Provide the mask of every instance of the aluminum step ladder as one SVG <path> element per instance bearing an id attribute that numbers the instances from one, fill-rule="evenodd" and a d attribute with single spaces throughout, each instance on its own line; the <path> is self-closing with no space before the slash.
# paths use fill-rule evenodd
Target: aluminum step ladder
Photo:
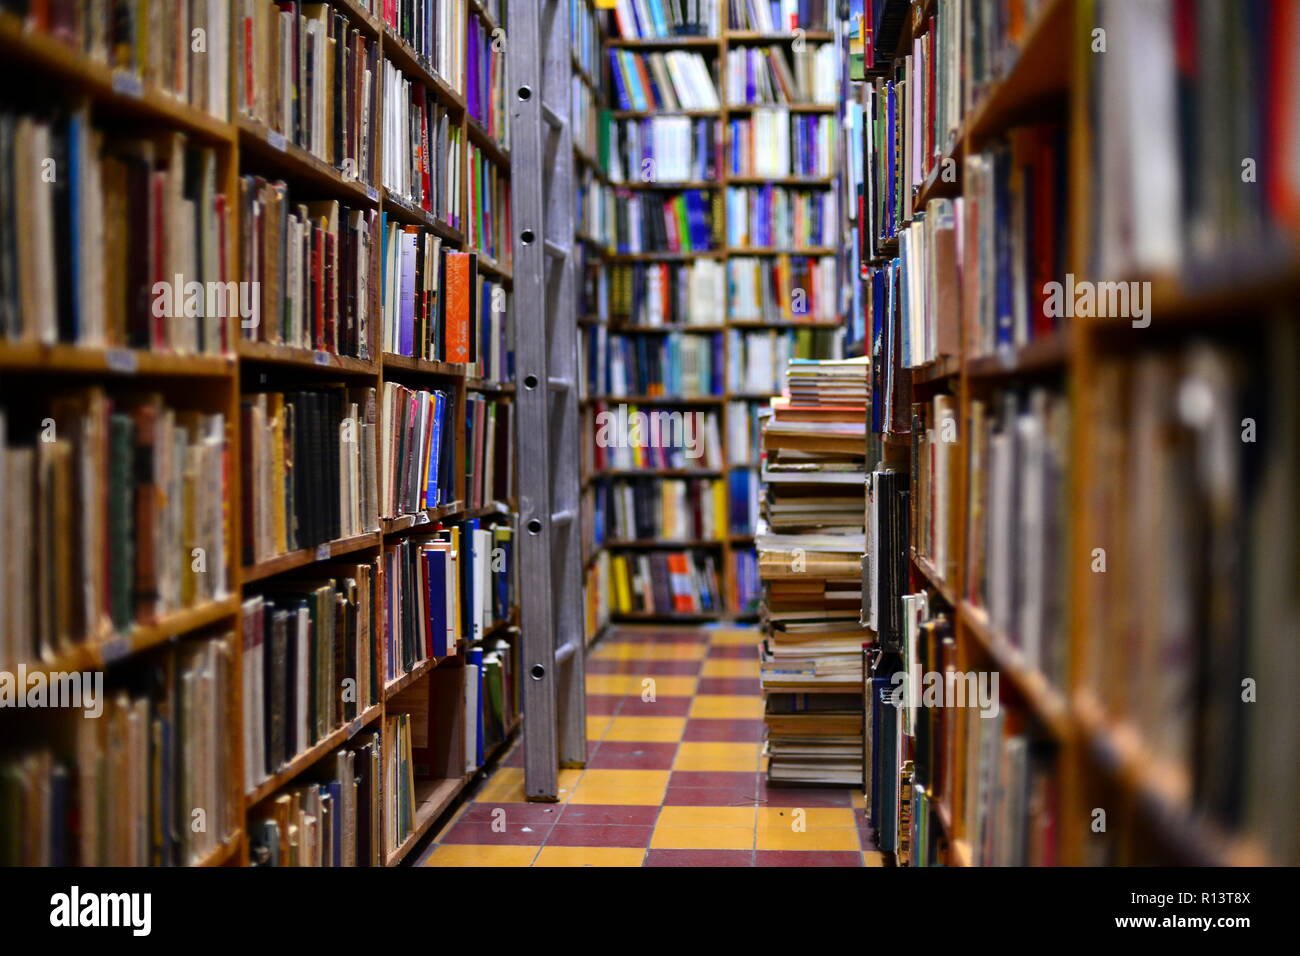
<path id="1" fill-rule="evenodd" d="M 585 680 L 579 511 L 581 457 L 576 382 L 578 363 L 574 257 L 574 177 L 570 120 L 572 71 L 569 0 L 508 0 L 505 30 L 511 122 L 511 183 L 515 239 L 514 272 L 516 423 L 515 445 L 521 533 L 518 548 L 522 639 L 523 735 L 526 797 L 537 802 L 558 800 L 558 768 L 586 764 Z"/>

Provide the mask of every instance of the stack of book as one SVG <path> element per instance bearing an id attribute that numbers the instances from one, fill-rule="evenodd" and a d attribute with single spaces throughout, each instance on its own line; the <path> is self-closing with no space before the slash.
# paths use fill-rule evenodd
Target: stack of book
<path id="1" fill-rule="evenodd" d="M 672 50 L 667 52 L 639 53 L 624 49 L 610 49 L 609 54 L 616 103 L 619 110 L 646 112 L 664 110 L 718 110 L 721 106 L 710 68 L 701 54 L 682 50 Z"/>
<path id="2" fill-rule="evenodd" d="M 859 567 L 865 544 L 863 516 L 866 438 L 867 363 L 863 360 L 790 362 L 790 398 L 775 400 L 763 426 L 763 495 L 756 543 L 759 575 L 763 583 L 761 677 L 766 703 L 768 773 L 770 781 L 785 783 L 856 784 L 863 779 L 862 649 L 872 636 L 859 622 L 861 602 Z"/>
<path id="3" fill-rule="evenodd" d="M 759 105 L 830 104 L 835 102 L 838 94 L 838 51 L 833 44 L 822 44 L 794 53 L 792 65 L 780 47 L 773 45 L 758 47 L 738 47 L 728 51 L 724 81 L 728 103 L 732 105 Z"/>

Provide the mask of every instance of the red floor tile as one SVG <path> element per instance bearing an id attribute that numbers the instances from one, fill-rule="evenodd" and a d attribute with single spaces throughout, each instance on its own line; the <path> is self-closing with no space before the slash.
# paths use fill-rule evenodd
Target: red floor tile
<path id="1" fill-rule="evenodd" d="M 654 830 L 654 826 L 616 825 L 586 825 L 561 823 L 554 826 L 547 837 L 546 844 L 552 846 L 625 847 L 648 848 Z"/>
<path id="2" fill-rule="evenodd" d="M 619 712 L 619 716 L 685 717 L 689 713 L 693 698 L 689 696 L 668 696 L 660 695 L 653 701 L 642 701 L 639 696 L 629 695 L 623 699 L 624 703 Z"/>
<path id="3" fill-rule="evenodd" d="M 496 832 L 490 822 L 470 821 L 460 821 L 437 839 L 440 844 L 488 844 L 541 846 L 545 841 L 548 834 L 553 828 L 553 824 L 530 824 L 510 820 L 507 814 L 507 823 L 504 832 Z"/>
<path id="4" fill-rule="evenodd" d="M 660 806 L 628 805 L 566 804 L 557 822 L 569 825 L 577 824 L 586 825 L 614 825 L 653 826 L 658 818 Z"/>
<path id="5" fill-rule="evenodd" d="M 714 658 L 753 660 L 758 660 L 758 643 L 756 638 L 755 645 L 710 645 L 707 657 Z"/>
<path id="6" fill-rule="evenodd" d="M 722 866 L 743 867 L 753 866 L 753 850 L 690 850 L 654 849 L 649 851 L 643 866 L 648 867 L 718 867 Z"/>
<path id="7" fill-rule="evenodd" d="M 601 741 L 588 756 L 587 767 L 591 769 L 617 769 L 670 770 L 679 744 L 669 743 L 615 741 Z"/>
<path id="8" fill-rule="evenodd" d="M 750 771 L 674 771 L 669 778 L 669 787 L 704 788 L 747 788 L 753 793 L 757 792 L 759 781 L 759 773 Z"/>
<path id="9" fill-rule="evenodd" d="M 754 787 L 729 787 L 696 788 L 668 786 L 663 802 L 663 806 L 695 806 L 706 807 L 755 806 Z"/>
<path id="10" fill-rule="evenodd" d="M 617 695 L 597 695 L 587 694 L 586 699 L 587 715 L 592 716 L 608 716 L 617 714 L 624 701 L 624 697 Z M 518 748 L 522 752 L 522 747 Z"/>
<path id="11" fill-rule="evenodd" d="M 713 717 L 692 717 L 686 724 L 686 729 L 682 736 L 682 740 L 691 741 L 712 741 L 720 743 L 747 744 L 760 743 L 763 739 L 763 722 L 759 720 L 725 720 Z"/>
<path id="12" fill-rule="evenodd" d="M 831 788 L 797 787 L 782 788 L 768 786 L 764 780 L 758 789 L 758 805 L 776 807 L 833 808 L 845 808 L 851 806 L 851 790 L 847 788 Z"/>
<path id="13" fill-rule="evenodd" d="M 550 826 L 559 821 L 561 805 L 536 803 L 506 802 L 473 802 L 467 807 L 457 822 L 493 823 L 498 809 L 503 810 L 507 826 Z"/>
<path id="14" fill-rule="evenodd" d="M 706 695 L 757 696 L 761 695 L 761 681 L 757 678 L 701 678 L 698 683 L 696 693 Z"/>
<path id="15" fill-rule="evenodd" d="M 755 866 L 764 867 L 863 867 L 862 853 L 858 851 L 808 851 L 756 850 Z"/>

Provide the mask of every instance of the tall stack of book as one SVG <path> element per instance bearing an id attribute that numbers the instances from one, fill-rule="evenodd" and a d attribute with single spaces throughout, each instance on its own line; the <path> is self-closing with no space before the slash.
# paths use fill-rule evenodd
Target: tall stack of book
<path id="1" fill-rule="evenodd" d="M 782 783 L 856 784 L 862 780 L 862 649 L 872 635 L 860 622 L 861 595 L 859 569 L 865 545 L 863 514 L 866 439 L 867 361 L 859 359 L 838 361 L 791 360 L 788 398 L 774 400 L 762 430 L 763 455 L 761 516 L 756 540 L 759 576 L 763 584 L 761 678 L 764 694 L 769 780 Z"/>

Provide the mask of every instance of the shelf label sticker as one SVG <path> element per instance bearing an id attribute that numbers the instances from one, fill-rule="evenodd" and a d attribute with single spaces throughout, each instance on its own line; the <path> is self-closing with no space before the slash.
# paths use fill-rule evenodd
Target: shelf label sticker
<path id="1" fill-rule="evenodd" d="M 315 561 L 325 560 L 331 557 L 331 549 L 329 543 L 318 545 L 315 551 Z"/>
<path id="2" fill-rule="evenodd" d="M 285 138 L 283 134 L 276 131 L 268 131 L 267 140 L 270 145 L 274 148 L 281 151 L 285 150 L 286 146 Z"/>
<path id="3" fill-rule="evenodd" d="M 126 69 L 117 69 L 112 76 L 112 89 L 117 94 L 139 98 L 143 96 L 143 84 L 140 74 Z"/>
<path id="4" fill-rule="evenodd" d="M 115 348 L 107 350 L 105 358 L 107 366 L 111 371 L 127 374 L 135 374 L 138 369 L 138 356 L 132 349 Z"/>
<path id="5" fill-rule="evenodd" d="M 363 720 L 361 717 L 357 717 L 348 725 L 347 736 L 350 737 L 355 736 L 363 726 Z"/>
<path id="6" fill-rule="evenodd" d="M 376 188 L 372 186 L 365 186 L 366 197 L 371 201 L 378 201 L 378 192 Z"/>
<path id="7" fill-rule="evenodd" d="M 105 642 L 101 650 L 101 657 L 105 666 L 110 665 L 128 656 L 131 651 L 131 642 L 128 636 L 122 635 Z"/>
<path id="8" fill-rule="evenodd" d="M 327 351 L 321 350 L 315 350 L 314 355 L 314 363 L 319 366 L 329 366 L 331 363 L 331 355 Z"/>

